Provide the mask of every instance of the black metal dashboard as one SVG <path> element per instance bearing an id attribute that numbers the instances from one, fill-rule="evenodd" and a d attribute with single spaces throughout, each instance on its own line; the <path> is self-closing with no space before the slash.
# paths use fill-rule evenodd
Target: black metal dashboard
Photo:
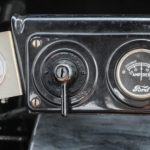
<path id="1" fill-rule="evenodd" d="M 13 37 L 19 68 L 23 91 L 23 96 L 0 100 L 0 146 L 2 150 L 12 149 L 27 150 L 39 150 L 43 149 L 47 150 L 51 149 L 58 150 L 98 149 L 111 150 L 126 150 L 130 149 L 135 150 L 150 150 L 150 134 L 148 129 L 150 124 L 149 109 L 149 60 L 149 31 L 150 19 L 149 15 L 150 11 L 148 1 L 111 1 L 103 0 L 89 1 L 85 0 L 79 1 L 35 0 L 0 0 L 0 38 L 1 32 L 10 30 L 9 34 L 13 33 Z M 4 39 L 0 41 L 0 54 L 8 50 L 2 51 L 1 46 L 6 42 L 8 47 L 10 42 Z M 37 15 L 39 14 L 51 14 L 49 15 Z M 0 55 L 0 67 L 2 63 Z M 67 117 L 62 117 L 60 113 L 65 116 L 68 115 Z M 54 15 L 56 14 L 67 14 L 65 15 Z M 79 14 L 77 15 L 66 15 L 68 14 Z M 3 70 L 0 68 L 0 75 Z M 13 82 L 16 80 L 9 80 Z M 13 77 L 10 72 L 11 78 Z M 5 90 L 8 91 L 9 87 Z"/>
<path id="2" fill-rule="evenodd" d="M 24 97 L 21 98 L 29 112 L 26 116 L 38 115 L 30 143 L 29 149 L 34 150 L 45 148 L 46 150 L 50 148 L 53 149 L 97 149 L 101 148 L 108 149 L 149 149 L 149 133 L 147 130 L 149 122 L 150 98 L 150 88 L 149 84 L 150 78 L 150 36 L 149 32 L 150 20 L 148 16 L 120 16 L 76 15 L 41 15 L 17 16 L 12 16 L 11 24 L 13 36 L 22 85 Z M 60 112 L 64 116 L 68 116 L 65 118 L 60 116 Z M 25 140 L 23 136 L 21 143 Z"/>
<path id="3" fill-rule="evenodd" d="M 27 17 L 17 16 L 12 18 L 12 28 L 18 56 L 19 60 L 21 60 L 20 67 L 22 71 L 22 78 L 24 82 L 25 92 L 28 105 L 31 111 L 36 112 L 60 112 L 61 106 L 61 88 L 62 82 L 57 81 L 54 71 L 57 66 L 64 64 L 65 68 L 70 63 L 70 67 L 73 71 L 73 81 L 69 81 L 66 93 L 67 93 L 67 107 L 69 113 L 100 113 L 104 112 L 125 113 L 148 113 L 149 111 L 149 91 L 149 51 L 150 47 L 149 36 L 149 31 L 150 19 L 147 17 L 133 17 L 89 16 L 61 16 L 31 16 Z M 124 70 L 121 71 L 127 71 L 126 76 L 121 74 L 120 80 L 116 77 L 118 64 L 122 57 L 129 52 L 135 50 L 139 50 L 135 56 L 132 56 L 126 64 L 123 64 Z M 123 82 L 127 92 L 120 88 Z M 35 101 L 40 105 L 34 106 L 35 99 L 40 101 Z M 139 73 L 141 68 L 143 72 Z M 122 79 L 122 83 L 118 83 Z M 130 85 L 132 83 L 132 90 L 130 86 Z M 135 98 L 131 96 L 135 94 Z M 143 65 L 140 69 L 140 64 Z"/>

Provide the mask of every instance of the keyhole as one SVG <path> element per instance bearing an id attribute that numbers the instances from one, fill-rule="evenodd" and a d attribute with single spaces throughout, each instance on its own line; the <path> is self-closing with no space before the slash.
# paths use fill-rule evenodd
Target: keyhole
<path id="1" fill-rule="evenodd" d="M 65 66 L 61 66 L 63 65 L 56 67 L 55 71 L 55 75 L 56 77 L 59 81 L 63 81 L 68 80 L 69 76 L 69 71 L 67 67 Z"/>
<path id="2" fill-rule="evenodd" d="M 64 78 L 67 74 L 67 69 L 61 66 L 62 67 L 60 67 L 56 70 L 57 72 L 57 76 L 60 78 Z"/>
<path id="3" fill-rule="evenodd" d="M 61 68 L 61 78 L 64 77 L 64 70 L 65 69 Z"/>
<path id="4" fill-rule="evenodd" d="M 68 63 L 64 64 L 66 63 L 61 63 L 55 66 L 57 67 L 54 68 L 54 72 L 55 78 L 58 80 L 56 81 L 65 82 L 69 82 L 67 81 L 72 80 L 72 76 L 73 77 L 75 73 L 73 73 L 77 70 L 74 71 L 72 66 L 74 66 L 69 64 L 71 63 L 66 64 Z"/>

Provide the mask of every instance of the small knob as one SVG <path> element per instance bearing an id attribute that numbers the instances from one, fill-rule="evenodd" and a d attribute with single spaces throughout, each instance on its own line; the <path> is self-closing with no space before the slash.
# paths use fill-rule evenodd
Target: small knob
<path id="1" fill-rule="evenodd" d="M 54 72 L 55 76 L 58 82 L 59 81 L 61 85 L 61 112 L 62 116 L 67 116 L 68 110 L 68 106 L 67 91 L 67 86 L 68 84 L 71 80 L 73 76 L 73 71 L 72 67 L 68 64 L 62 63 L 63 64 L 59 64 L 55 67 Z"/>

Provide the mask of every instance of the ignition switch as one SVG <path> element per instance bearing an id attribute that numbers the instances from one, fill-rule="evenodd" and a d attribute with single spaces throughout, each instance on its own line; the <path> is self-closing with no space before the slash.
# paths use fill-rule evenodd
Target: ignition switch
<path id="1" fill-rule="evenodd" d="M 71 83 L 73 80 L 73 75 L 75 78 L 76 70 L 77 72 L 75 65 L 72 63 L 68 61 L 64 60 L 65 61 L 60 61 L 58 65 L 56 66 L 54 70 L 54 74 L 57 80 L 61 85 L 61 112 L 62 116 L 67 116 L 68 109 L 68 105 L 69 101 L 68 103 L 67 92 L 67 88 L 70 82 Z"/>
<path id="2" fill-rule="evenodd" d="M 37 52 L 34 59 L 30 56 L 35 56 L 30 54 L 29 53 L 29 60 L 34 60 L 33 64 L 31 69 L 28 73 L 32 72 L 31 77 L 29 74 L 29 81 L 34 81 L 29 83 L 29 94 L 29 101 L 32 101 L 33 97 L 33 91 L 41 100 L 41 104 L 39 108 L 34 108 L 31 106 L 34 111 L 57 111 L 61 110 L 61 115 L 65 116 L 73 111 L 74 107 L 81 105 L 87 101 L 92 95 L 95 89 L 97 83 L 98 75 L 97 65 L 91 52 L 82 44 L 75 41 L 69 40 L 59 40 L 48 44 Z M 34 52 L 30 50 L 29 52 Z"/>

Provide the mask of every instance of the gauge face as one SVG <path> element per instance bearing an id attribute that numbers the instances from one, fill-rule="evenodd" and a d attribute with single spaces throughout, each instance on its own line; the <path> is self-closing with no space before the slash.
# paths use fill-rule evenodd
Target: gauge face
<path id="1" fill-rule="evenodd" d="M 4 59 L 2 55 L 0 55 L 0 84 L 2 84 L 4 80 L 6 73 L 6 64 Z"/>
<path id="2" fill-rule="evenodd" d="M 116 75 L 117 83 L 122 92 L 128 96 L 136 100 L 144 100 L 150 98 L 150 50 L 146 49 L 134 49 L 125 54 L 120 60 L 116 68 Z"/>

